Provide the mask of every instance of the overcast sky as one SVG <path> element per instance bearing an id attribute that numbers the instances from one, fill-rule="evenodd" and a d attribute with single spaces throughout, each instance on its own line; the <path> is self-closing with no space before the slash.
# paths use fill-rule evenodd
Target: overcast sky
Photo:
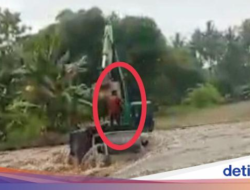
<path id="1" fill-rule="evenodd" d="M 171 36 L 176 32 L 180 32 L 185 35 L 190 35 L 195 28 L 204 28 L 205 22 L 209 20 L 214 20 L 217 27 L 223 30 L 231 25 L 238 25 L 245 19 L 250 17 L 250 0 L 0 0 L 0 7 L 9 8 L 12 10 L 20 12 L 24 23 L 32 26 L 35 31 L 45 26 L 54 21 L 54 19 L 58 12 L 66 8 L 71 8 L 72 10 L 87 9 L 96 6 L 102 9 L 105 14 L 115 11 L 125 15 L 138 15 L 149 16 L 153 18 L 166 36 Z"/>

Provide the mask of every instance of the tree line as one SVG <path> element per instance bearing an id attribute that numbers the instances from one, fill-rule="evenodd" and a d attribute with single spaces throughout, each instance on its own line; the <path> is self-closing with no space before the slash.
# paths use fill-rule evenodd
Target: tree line
<path id="1" fill-rule="evenodd" d="M 98 69 L 101 64 L 104 27 L 108 20 L 112 23 L 114 30 L 114 39 L 120 60 L 131 64 L 138 72 L 143 80 L 148 98 L 159 104 L 174 105 L 179 104 L 186 100 L 191 89 L 198 88 L 200 84 L 208 84 L 213 86 L 213 94 L 229 95 L 234 96 L 238 89 L 249 84 L 250 74 L 250 20 L 246 19 L 240 26 L 229 27 L 226 31 L 218 30 L 212 21 L 207 21 L 205 30 L 198 29 L 193 32 L 190 40 L 186 40 L 179 32 L 172 38 L 166 38 L 152 18 L 136 16 L 119 17 L 115 12 L 105 17 L 100 8 L 94 7 L 88 10 L 82 9 L 75 12 L 69 9 L 61 11 L 55 18 L 55 22 L 44 28 L 35 34 L 29 34 L 30 28 L 22 23 L 19 13 L 14 13 L 4 9 L 0 9 L 0 128 L 9 129 L 21 127 L 38 125 L 42 127 L 58 130 L 62 130 L 75 123 L 91 119 L 91 110 L 86 100 L 90 99 L 90 86 L 96 81 L 99 74 Z M 140 96 L 137 85 L 132 77 L 126 72 L 131 100 L 138 100 Z"/>

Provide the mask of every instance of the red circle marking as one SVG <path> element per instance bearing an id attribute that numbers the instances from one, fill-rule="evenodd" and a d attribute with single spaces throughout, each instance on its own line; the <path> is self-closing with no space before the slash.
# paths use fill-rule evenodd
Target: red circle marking
<path id="1" fill-rule="evenodd" d="M 103 141 L 106 145 L 115 150 L 125 150 L 131 147 L 138 139 L 143 130 L 145 122 L 146 117 L 147 107 L 146 95 L 144 85 L 141 79 L 141 78 L 135 69 L 130 65 L 124 62 L 115 62 L 106 67 L 101 74 L 98 79 L 94 90 L 93 101 L 93 109 L 92 107 L 94 123 L 97 129 L 98 133 Z M 100 88 L 102 84 L 102 82 L 105 77 L 112 69 L 116 68 L 117 67 L 122 67 L 130 71 L 136 80 L 140 91 L 142 104 L 141 111 L 141 116 L 138 128 L 135 133 L 135 134 L 132 139 L 128 142 L 122 145 L 115 144 L 110 141 L 106 136 L 103 131 L 100 124 L 98 112 L 98 101 Z"/>

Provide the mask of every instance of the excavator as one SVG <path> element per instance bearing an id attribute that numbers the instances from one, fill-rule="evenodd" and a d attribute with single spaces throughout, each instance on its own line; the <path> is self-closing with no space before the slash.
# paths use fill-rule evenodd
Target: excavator
<path id="1" fill-rule="evenodd" d="M 130 140 L 134 134 L 139 124 L 141 107 L 141 101 L 135 101 L 131 102 L 128 93 L 128 88 L 124 77 L 123 68 L 118 67 L 114 69 L 109 73 L 103 81 L 99 94 L 105 96 L 110 96 L 112 91 L 114 90 L 118 92 L 118 96 L 122 99 L 123 105 L 122 113 L 121 118 L 120 125 L 110 126 L 110 122 L 105 120 L 101 122 L 101 126 L 105 134 L 112 143 L 119 144 L 124 144 Z M 69 157 L 79 164 L 82 164 L 86 159 L 87 155 L 93 152 L 103 154 L 110 158 L 110 155 L 119 153 L 120 155 L 121 151 L 117 151 L 113 150 L 106 145 L 102 140 L 99 135 L 94 124 L 91 123 L 86 127 L 74 131 L 70 133 L 69 140 L 70 153 Z M 111 22 L 108 22 L 104 29 L 103 46 L 103 50 L 101 66 L 97 71 L 101 72 L 110 64 L 119 61 L 118 54 L 114 42 L 113 30 Z M 153 106 L 151 101 L 147 101 L 147 110 L 146 119 L 143 132 L 149 133 L 153 131 L 154 129 Z M 139 152 L 143 147 L 147 145 L 149 139 L 142 138 L 140 137 L 134 145 L 125 151 Z"/>

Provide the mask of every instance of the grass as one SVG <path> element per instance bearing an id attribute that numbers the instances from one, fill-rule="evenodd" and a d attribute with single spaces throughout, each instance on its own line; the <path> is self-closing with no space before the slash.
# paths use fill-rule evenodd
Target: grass
<path id="1" fill-rule="evenodd" d="M 212 106 L 207 108 L 201 109 L 184 106 L 180 106 L 167 108 L 163 108 L 156 116 L 156 128 L 161 129 L 167 129 L 180 128 L 192 126 L 211 124 L 220 123 L 233 122 L 246 121 L 250 121 L 250 101 L 244 101 L 246 102 L 235 103 L 226 105 L 216 106 Z"/>
<path id="2" fill-rule="evenodd" d="M 194 111 L 200 110 L 198 108 L 186 106 L 173 106 L 171 107 L 165 107 L 161 108 L 161 109 L 157 114 L 157 116 L 167 116 L 165 115 L 169 116 L 172 115 L 170 116 L 182 115 L 187 114 L 191 112 L 196 112 Z"/>
<path id="3" fill-rule="evenodd" d="M 27 127 L 24 129 L 16 129 L 9 132 L 7 137 L 7 141 L 0 144 L 0 151 L 9 150 L 16 150 L 20 149 L 36 147 L 51 146 L 64 144 L 69 141 L 68 140 L 68 135 L 66 134 L 64 135 L 60 133 L 54 133 L 50 132 L 44 135 L 41 135 L 40 132 L 41 131 L 36 128 Z"/>
<path id="4" fill-rule="evenodd" d="M 8 132 L 7 141 L 0 144 L 0 150 L 9 149 L 17 149 L 21 147 L 24 147 L 30 144 L 34 141 L 39 137 L 39 129 L 38 131 L 36 127 L 25 127 L 21 128 L 17 128 Z"/>

